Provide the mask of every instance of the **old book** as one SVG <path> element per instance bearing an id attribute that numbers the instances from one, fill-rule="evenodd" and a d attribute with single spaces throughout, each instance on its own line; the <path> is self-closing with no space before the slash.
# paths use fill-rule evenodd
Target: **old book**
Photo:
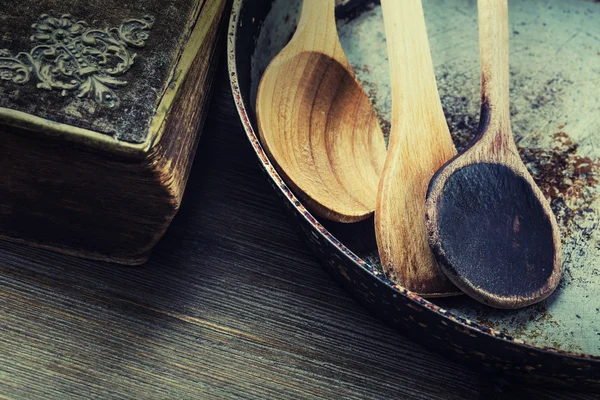
<path id="1" fill-rule="evenodd" d="M 225 18 L 226 0 L 6 0 L 0 9 L 0 237 L 84 257 L 128 264 L 144 263 L 155 244 L 164 233 L 179 207 L 196 147 L 216 63 L 220 28 Z"/>

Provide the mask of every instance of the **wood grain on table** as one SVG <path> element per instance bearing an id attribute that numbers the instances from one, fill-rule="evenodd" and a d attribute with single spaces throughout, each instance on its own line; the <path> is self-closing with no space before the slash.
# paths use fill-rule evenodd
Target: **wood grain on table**
<path id="1" fill-rule="evenodd" d="M 597 395 L 572 392 L 545 387 L 526 387 L 468 369 L 411 342 L 368 313 L 325 273 L 299 238 L 280 201 L 266 180 L 242 131 L 232 103 L 224 63 L 220 67 L 216 91 L 180 213 L 146 265 L 139 267 L 125 267 L 80 259 L 0 241 L 0 399 L 172 399 L 434 399 L 521 398 L 594 399 Z"/>

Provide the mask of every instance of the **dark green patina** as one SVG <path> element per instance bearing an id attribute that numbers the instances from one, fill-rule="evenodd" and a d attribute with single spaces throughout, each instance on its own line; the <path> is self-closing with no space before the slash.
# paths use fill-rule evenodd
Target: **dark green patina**
<path id="1" fill-rule="evenodd" d="M 143 143 L 148 137 L 149 127 L 165 89 L 169 84 L 172 73 L 193 25 L 201 0 L 93 0 L 89 1 L 47 0 L 11 0 L 0 5 L 0 107 L 19 111 L 49 120 L 86 129 L 114 137 L 120 141 L 134 144 Z M 15 79 L 15 59 L 30 69 L 30 77 L 26 79 Z M 54 83 L 49 88 L 39 76 L 39 69 L 47 66 L 44 77 Z M 41 60 L 37 74 L 32 64 L 32 60 Z M 129 42 L 119 35 L 119 27 L 130 38 Z M 86 42 L 81 40 L 82 34 L 93 31 Z M 55 86 L 56 82 L 72 87 L 65 90 Z M 58 53 L 62 54 L 64 70 L 62 72 Z M 99 64 L 105 56 L 109 56 L 106 64 Z M 70 78 L 64 71 L 76 74 Z M 96 43 L 91 43 L 89 38 L 95 38 Z M 113 74 L 106 72 L 112 68 Z"/>

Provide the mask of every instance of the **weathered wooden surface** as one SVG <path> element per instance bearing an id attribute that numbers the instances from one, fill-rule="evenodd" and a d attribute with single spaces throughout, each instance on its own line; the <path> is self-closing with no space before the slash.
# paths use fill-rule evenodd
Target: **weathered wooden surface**
<path id="1" fill-rule="evenodd" d="M 595 399 L 596 395 L 517 385 L 467 369 L 410 342 L 372 316 L 348 296 L 313 259 L 285 215 L 283 208 L 260 170 L 238 124 L 227 87 L 226 74 L 221 66 L 218 87 L 184 201 L 178 216 L 146 266 L 133 268 L 88 261 L 9 243 L 0 242 L 0 399 L 55 399 L 84 398 L 117 399 L 313 399 L 423 399 L 518 398 Z"/>

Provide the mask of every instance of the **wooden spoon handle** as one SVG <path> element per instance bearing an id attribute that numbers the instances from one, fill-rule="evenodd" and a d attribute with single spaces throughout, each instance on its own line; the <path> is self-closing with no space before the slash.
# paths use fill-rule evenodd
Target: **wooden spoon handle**
<path id="1" fill-rule="evenodd" d="M 297 41 L 303 44 L 305 50 L 310 51 L 319 51 L 338 60 L 341 55 L 343 61 L 347 61 L 343 53 L 339 39 L 336 25 L 335 12 L 335 0 L 304 0 L 303 2 L 301 15 L 297 29 L 292 41 Z"/>
<path id="2" fill-rule="evenodd" d="M 412 291 L 424 296 L 438 296 L 456 294 L 457 290 L 439 270 L 428 244 L 425 223 L 425 202 L 428 183 L 436 171 L 456 153 L 439 98 L 421 0 L 381 0 L 386 33 L 392 90 L 392 122 L 388 153 L 379 186 L 375 219 L 376 237 L 384 271 L 392 279 Z"/>
<path id="3" fill-rule="evenodd" d="M 507 0 L 478 0 L 481 76 L 481 107 L 480 132 L 486 132 L 482 139 L 489 145 L 499 149 L 507 150 L 515 147 L 510 124 L 509 89 L 508 10 Z"/>
<path id="4" fill-rule="evenodd" d="M 398 126 L 406 118 L 420 118 L 419 114 L 410 111 L 426 109 L 434 112 L 434 117 L 440 117 L 444 125 L 446 124 L 438 93 L 433 64 L 430 51 L 424 15 L 421 0 L 382 0 L 388 47 L 388 55 L 391 69 L 392 103 L 394 108 L 392 126 Z"/>

